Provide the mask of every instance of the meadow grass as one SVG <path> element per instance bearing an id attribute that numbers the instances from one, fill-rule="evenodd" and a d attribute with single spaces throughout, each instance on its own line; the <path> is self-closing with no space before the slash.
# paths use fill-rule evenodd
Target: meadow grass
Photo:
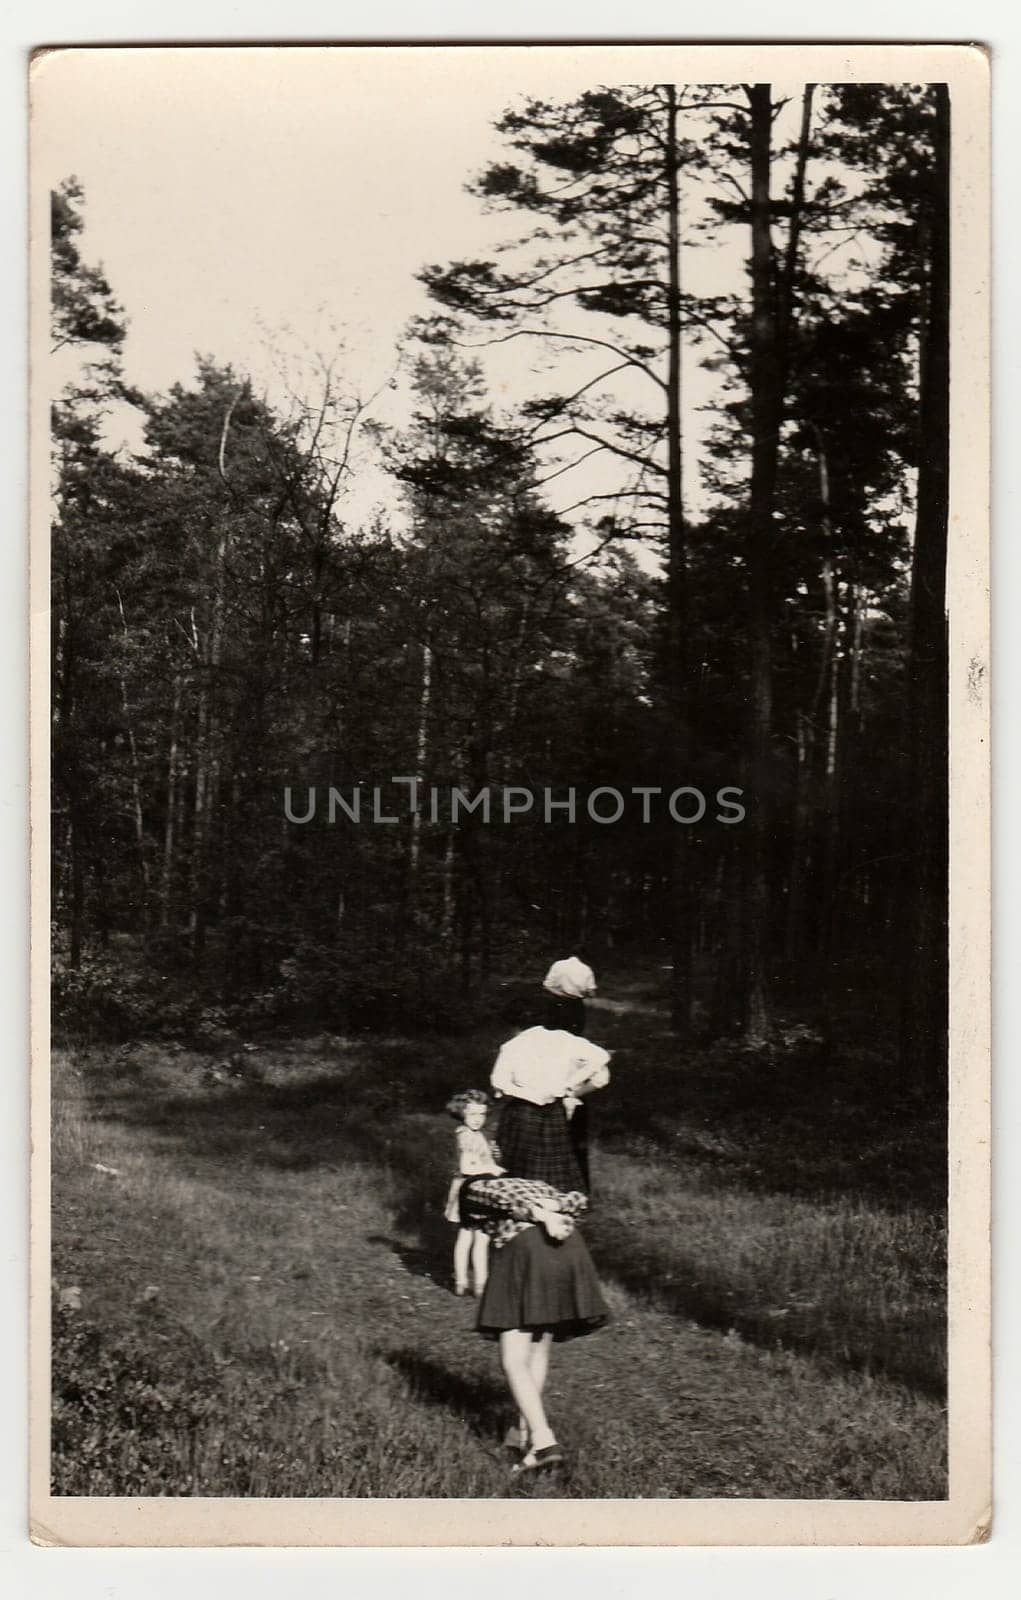
<path id="1" fill-rule="evenodd" d="M 757 1194 L 677 1182 L 677 1169 L 665 1163 L 615 1154 L 603 1166 L 598 1208 L 589 1238 L 606 1269 L 618 1276 L 639 1299 L 692 1316 L 706 1326 L 735 1330 L 758 1342 L 811 1350 L 860 1368 L 899 1377 L 940 1396 L 945 1382 L 946 1334 L 942 1289 L 945 1278 L 945 1239 L 942 1221 L 917 1208 L 887 1211 L 860 1199 L 808 1200 L 799 1196 Z"/>
<path id="2" fill-rule="evenodd" d="M 651 1038 L 629 1074 L 634 1123 L 600 1106 L 596 1211 L 586 1231 L 615 1316 L 607 1331 L 557 1350 L 550 1386 L 550 1408 L 573 1463 L 568 1477 L 513 1491 L 498 1442 L 511 1413 L 493 1347 L 472 1332 L 473 1308 L 449 1295 L 451 1231 L 441 1220 L 452 1127 L 438 1109 L 451 1089 L 484 1080 L 492 1036 L 427 1044 L 402 1039 L 285 1041 L 259 1050 L 240 1079 L 211 1073 L 209 1058 L 163 1045 L 57 1053 L 54 1064 L 54 1492 L 71 1494 L 493 1497 L 504 1495 L 940 1498 L 946 1493 L 942 1402 L 942 1226 L 939 1213 L 898 1193 L 883 1205 L 872 1162 L 864 1187 L 810 1195 L 794 1173 L 791 1193 L 754 1183 L 756 1143 L 721 1112 L 699 1148 L 683 1109 L 671 1120 L 650 1080 L 666 1069 Z"/>

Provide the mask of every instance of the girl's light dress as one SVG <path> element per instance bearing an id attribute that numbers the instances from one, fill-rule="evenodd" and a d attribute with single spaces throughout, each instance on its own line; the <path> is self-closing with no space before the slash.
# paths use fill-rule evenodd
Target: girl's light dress
<path id="1" fill-rule="evenodd" d="M 472 1130 L 463 1125 L 457 1129 L 455 1137 L 458 1163 L 458 1174 L 451 1180 L 444 1212 L 445 1221 L 460 1225 L 459 1200 L 460 1191 L 465 1179 L 470 1176 L 496 1175 L 500 1170 L 498 1150 L 481 1130 Z"/>

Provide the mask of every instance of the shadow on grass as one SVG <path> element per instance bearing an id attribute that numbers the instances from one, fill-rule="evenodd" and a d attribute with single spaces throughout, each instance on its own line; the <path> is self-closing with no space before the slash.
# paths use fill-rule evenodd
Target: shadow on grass
<path id="1" fill-rule="evenodd" d="M 922 1100 L 903 1083 L 888 1053 L 873 1042 L 847 1041 L 838 1047 L 818 1042 L 774 1053 L 749 1051 L 735 1041 L 721 1041 L 710 1048 L 683 1048 L 668 1034 L 626 1016 L 613 1016 L 599 1035 L 599 1041 L 614 1052 L 613 1079 L 605 1095 L 596 1096 L 594 1129 L 605 1148 L 639 1153 L 642 1146 L 696 1168 L 703 1179 L 756 1191 L 825 1199 L 848 1194 L 892 1208 L 917 1205 L 943 1211 L 947 1196 L 946 1101 L 939 1093 Z"/>
<path id="2" fill-rule="evenodd" d="M 385 1165 L 408 1162 L 411 1131 L 403 1121 L 409 1113 L 421 1116 L 423 1096 L 410 1084 L 399 1056 L 388 1072 L 386 1058 L 379 1055 L 334 1072 L 317 1070 L 314 1075 L 292 1083 L 261 1082 L 253 1078 L 223 1084 L 206 1082 L 197 1072 L 183 1073 L 171 1084 L 156 1082 L 146 1073 L 115 1069 L 105 1074 L 90 1074 L 90 1100 L 99 1115 L 150 1130 L 185 1147 L 190 1155 L 235 1160 L 244 1165 L 290 1170 L 328 1167 L 342 1163 Z M 444 1123 L 431 1129 L 418 1128 L 414 1165 L 419 1168 Z"/>
<path id="3" fill-rule="evenodd" d="M 495 1379 L 471 1377 L 456 1373 L 411 1349 L 387 1350 L 378 1347 L 373 1353 L 403 1377 L 415 1401 L 444 1410 L 454 1416 L 474 1434 L 506 1471 L 505 1496 L 515 1497 L 557 1498 L 571 1495 L 571 1479 L 566 1467 L 550 1472 L 515 1475 L 511 1471 L 515 1458 L 511 1452 L 501 1449 L 500 1443 L 515 1414 L 513 1402 L 505 1386 Z"/>
<path id="4" fill-rule="evenodd" d="M 417 1214 L 421 1209 L 421 1200 L 416 1196 L 413 1204 L 403 1205 L 397 1219 L 399 1226 L 407 1231 L 416 1230 L 419 1242 L 409 1243 L 400 1238 L 376 1234 L 368 1236 L 368 1241 L 391 1251 L 412 1275 L 426 1279 L 453 1294 L 452 1259 L 452 1229 L 441 1221 L 440 1226 L 448 1229 L 450 1237 L 432 1224 L 432 1219 Z"/>
<path id="5" fill-rule="evenodd" d="M 635 1298 L 678 1317 L 725 1334 L 732 1332 L 760 1347 L 803 1351 L 840 1367 L 863 1373 L 881 1374 L 941 1402 L 946 1400 L 945 1345 L 940 1329 L 909 1323 L 898 1329 L 857 1330 L 857 1339 L 849 1338 L 847 1329 L 840 1323 L 828 1323 L 807 1315 L 800 1323 L 797 1309 L 786 1312 L 782 1322 L 767 1309 L 749 1305 L 720 1279 L 702 1277 L 697 1279 L 678 1270 L 677 1258 L 640 1242 L 631 1228 L 600 1213 L 587 1228 L 587 1237 L 600 1270 L 614 1279 Z"/>
<path id="6" fill-rule="evenodd" d="M 508 1425 L 514 1407 L 506 1387 L 495 1379 L 459 1374 L 429 1359 L 416 1350 L 406 1348 L 390 1349 L 376 1347 L 372 1353 L 402 1375 L 416 1401 L 442 1408 L 452 1413 L 488 1442 L 499 1441 Z"/>
<path id="7" fill-rule="evenodd" d="M 594 1134 L 607 1150 L 663 1152 L 706 1180 L 757 1191 L 825 1198 L 849 1193 L 887 1207 L 916 1204 L 941 1210 L 946 1200 L 946 1117 L 943 1103 L 921 1103 L 904 1091 L 888 1058 L 877 1048 L 848 1043 L 839 1050 L 817 1046 L 776 1057 L 761 1057 L 727 1042 L 682 1051 L 676 1041 L 638 1016 L 609 1016 L 593 1034 L 614 1053 L 611 1084 L 592 1107 Z M 302 1074 L 298 1081 L 258 1082 L 259 1061 L 274 1057 L 271 1048 L 253 1057 L 253 1076 L 223 1084 L 202 1083 L 200 1069 L 178 1072 L 176 1082 L 153 1082 L 149 1071 L 132 1071 L 119 1053 L 93 1084 L 111 1114 L 174 1134 L 186 1124 L 205 1150 L 291 1170 L 346 1160 L 353 1137 L 384 1161 L 405 1143 L 398 1125 L 405 1116 L 430 1116 L 414 1161 L 420 1167 L 432 1147 L 447 1155 L 441 1111 L 453 1088 L 485 1084 L 496 1050 L 509 1029 L 499 1022 L 475 1034 L 425 1045 L 412 1039 L 339 1040 L 292 1051 L 284 1070 Z"/>

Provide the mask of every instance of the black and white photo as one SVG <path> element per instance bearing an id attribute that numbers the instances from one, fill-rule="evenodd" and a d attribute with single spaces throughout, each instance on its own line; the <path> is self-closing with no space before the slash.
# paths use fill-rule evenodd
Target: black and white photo
<path id="1" fill-rule="evenodd" d="M 492 47 L 54 49 L 33 63 L 33 519 L 34 701 L 35 1189 L 35 1514 L 70 1543 L 91 1541 L 90 1507 L 114 1542 L 174 1542 L 154 1518 L 173 1512 L 189 1539 L 290 1542 L 277 1516 L 292 1507 L 302 1543 L 384 1543 L 959 1542 L 982 1537 L 988 1508 L 987 1065 L 986 61 L 968 47 Z"/>

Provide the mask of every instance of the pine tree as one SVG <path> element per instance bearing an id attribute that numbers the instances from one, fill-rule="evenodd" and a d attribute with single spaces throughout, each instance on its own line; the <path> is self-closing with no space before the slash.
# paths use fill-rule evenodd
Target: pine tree
<path id="1" fill-rule="evenodd" d="M 632 514 L 603 523 L 604 537 L 653 535 L 665 545 L 667 576 L 667 693 L 671 716 L 667 779 L 685 782 L 691 756 L 692 689 L 688 656 L 688 580 L 682 468 L 681 361 L 686 304 L 681 285 L 682 183 L 685 168 L 699 164 L 698 147 L 679 132 L 684 96 L 672 85 L 592 90 L 566 106 L 533 100 L 505 115 L 497 127 L 524 161 L 495 163 L 475 182 L 474 191 L 493 207 L 523 212 L 537 218 L 514 271 L 476 260 L 428 270 L 422 276 L 434 297 L 456 315 L 496 326 L 490 341 L 543 339 L 562 351 L 586 351 L 613 358 L 568 391 L 532 402 L 534 444 L 575 449 L 574 457 L 553 464 L 557 476 L 597 456 L 610 456 L 627 469 L 631 480 L 615 493 L 583 495 L 573 508 L 602 499 L 633 502 Z M 673 876 L 673 1022 L 682 1035 L 691 1026 L 691 951 L 695 887 L 684 834 L 676 834 Z M 624 373 L 641 379 L 649 396 L 646 410 L 624 409 L 614 392 Z M 569 326 L 565 317 L 574 311 L 595 319 L 590 328 Z"/>

